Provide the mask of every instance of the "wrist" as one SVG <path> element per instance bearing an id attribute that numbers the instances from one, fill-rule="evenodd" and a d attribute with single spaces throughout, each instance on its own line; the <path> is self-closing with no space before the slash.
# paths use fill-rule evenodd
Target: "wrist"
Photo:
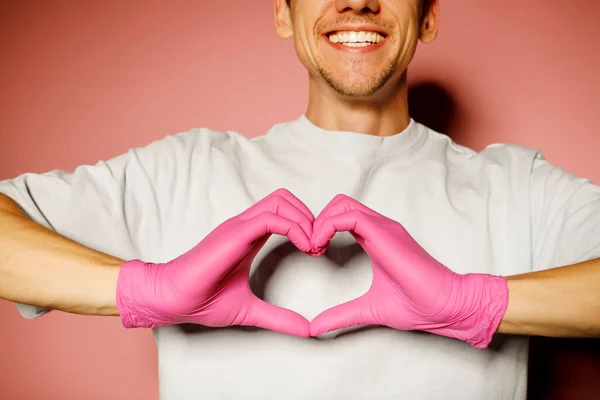
<path id="1" fill-rule="evenodd" d="M 452 280 L 450 294 L 447 303 L 447 308 L 443 313 L 445 317 L 444 321 L 434 328 L 428 331 L 436 334 L 461 340 L 481 350 L 487 347 L 498 328 L 507 308 L 508 298 L 508 290 L 506 278 L 487 274 L 471 274 L 457 275 Z"/>
<path id="2" fill-rule="evenodd" d="M 497 330 L 507 309 L 508 301 L 508 287 L 506 277 L 486 274 L 467 274 L 465 284 L 469 286 L 467 290 L 477 293 L 473 296 L 473 312 L 467 320 L 467 331 L 469 334 L 465 341 L 475 347 L 480 349 L 487 348 Z"/>
<path id="3" fill-rule="evenodd" d="M 72 271 L 72 276 L 65 278 L 64 274 L 58 274 L 52 277 L 52 283 L 56 289 L 50 290 L 51 296 L 41 296 L 39 300 L 31 303 L 36 306 L 53 310 L 58 310 L 81 315 L 106 316 L 115 316 L 119 315 L 114 295 L 118 277 L 121 260 L 110 256 L 101 255 L 88 259 L 79 259 L 61 264 Z"/>
<path id="4" fill-rule="evenodd" d="M 112 259 L 100 267 L 100 271 L 97 276 L 97 280 L 96 285 L 101 289 L 95 292 L 98 295 L 91 301 L 96 305 L 94 315 L 116 316 L 120 315 L 118 309 L 114 295 L 116 289 L 120 267 L 122 260 Z"/>
<path id="5" fill-rule="evenodd" d="M 169 325 L 168 321 L 162 315 L 161 311 L 157 309 L 157 305 L 162 303 L 155 298 L 158 291 L 156 290 L 157 276 L 160 274 L 161 266 L 157 264 L 145 263 L 139 260 L 132 260 L 122 264 L 119 271 L 116 288 L 116 303 L 122 323 L 125 328 L 151 328 Z"/>

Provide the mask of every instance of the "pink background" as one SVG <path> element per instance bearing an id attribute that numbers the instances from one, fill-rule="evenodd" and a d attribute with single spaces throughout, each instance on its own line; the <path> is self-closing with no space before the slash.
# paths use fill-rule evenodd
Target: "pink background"
<path id="1" fill-rule="evenodd" d="M 302 114 L 307 100 L 306 74 L 296 59 L 292 43 L 278 40 L 272 30 L 272 1 L 122 0 L 87 1 L 75 0 L 1 0 L 0 11 L 0 180 L 22 173 L 72 168 L 108 158 L 169 134 L 200 126 L 238 130 L 250 136 L 259 135 L 274 123 Z M 418 117 L 436 127 L 443 127 L 456 141 L 478 149 L 491 142 L 517 143 L 541 149 L 551 161 L 600 183 L 598 119 L 600 100 L 600 81 L 597 39 L 600 35 L 600 2 L 592 0 L 481 1 L 455 0 L 442 2 L 440 36 L 434 44 L 421 48 L 410 71 Z M 13 304 L 0 301 L 0 400 L 32 399 L 41 400 L 157 399 L 156 352 L 150 330 L 123 330 L 116 318 L 81 317 L 56 312 L 34 321 L 21 320 Z M 555 372 L 556 393 L 564 393 L 567 382 L 575 382 L 583 389 L 599 375 L 599 362 L 574 345 L 564 345 L 571 351 L 554 350 Z"/>

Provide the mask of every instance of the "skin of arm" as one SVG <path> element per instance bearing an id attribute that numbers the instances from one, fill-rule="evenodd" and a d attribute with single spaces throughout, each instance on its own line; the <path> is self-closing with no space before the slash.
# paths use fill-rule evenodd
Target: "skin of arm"
<path id="1" fill-rule="evenodd" d="M 25 213 L 14 201 L 7 196 L 0 194 L 0 298 L 15 302 L 84 315 L 119 316 L 115 296 L 119 267 L 123 264 L 123 260 L 88 248 L 34 222 Z"/>
<path id="2" fill-rule="evenodd" d="M 501 322 L 497 332 L 509 334 L 554 337 L 572 337 L 585 338 L 600 337 L 600 258 L 573 265 L 507 277 L 509 293 L 508 308 Z"/>

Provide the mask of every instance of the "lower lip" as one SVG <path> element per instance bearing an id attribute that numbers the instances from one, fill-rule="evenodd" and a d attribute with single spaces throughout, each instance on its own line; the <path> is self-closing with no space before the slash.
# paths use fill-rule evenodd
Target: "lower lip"
<path id="1" fill-rule="evenodd" d="M 334 48 L 338 50 L 353 53 L 366 53 L 378 50 L 387 42 L 388 38 L 386 37 L 381 41 L 375 44 L 371 44 L 366 46 L 357 46 L 353 47 L 344 45 L 339 43 L 332 42 L 326 35 L 323 35 L 323 39 L 328 43 Z"/>

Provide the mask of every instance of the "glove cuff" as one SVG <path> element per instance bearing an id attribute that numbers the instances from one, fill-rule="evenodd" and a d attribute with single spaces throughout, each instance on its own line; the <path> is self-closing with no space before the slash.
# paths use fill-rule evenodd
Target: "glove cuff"
<path id="1" fill-rule="evenodd" d="M 139 260 L 132 260 L 124 263 L 120 268 L 117 282 L 116 299 L 116 303 L 120 316 L 122 324 L 125 328 L 151 328 L 169 325 L 168 321 L 155 312 L 151 306 L 154 302 L 146 294 L 155 292 L 154 287 L 154 282 L 159 265 L 149 263 L 145 263 Z"/>
<path id="2" fill-rule="evenodd" d="M 492 275 L 478 274 L 474 274 L 469 276 L 478 280 L 478 285 L 480 285 L 481 295 L 478 311 L 473 317 L 477 319 L 474 322 L 474 335 L 465 341 L 478 349 L 483 349 L 488 347 L 503 318 L 508 306 L 508 286 L 506 277 Z"/>

